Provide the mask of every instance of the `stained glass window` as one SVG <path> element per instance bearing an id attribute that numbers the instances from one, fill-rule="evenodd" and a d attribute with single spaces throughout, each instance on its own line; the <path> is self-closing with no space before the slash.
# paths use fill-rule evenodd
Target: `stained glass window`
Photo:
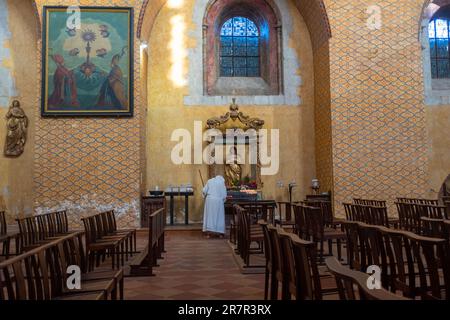
<path id="1" fill-rule="evenodd" d="M 429 24 L 429 36 L 430 46 L 431 66 L 432 78 L 450 78 L 450 58 L 449 45 L 450 41 L 449 32 L 449 19 L 441 17 L 433 19 Z"/>
<path id="2" fill-rule="evenodd" d="M 244 17 L 235 17 L 226 21 L 221 28 L 220 39 L 220 75 L 223 77 L 260 77 L 260 58 L 259 35 L 259 31 L 254 22 Z"/>

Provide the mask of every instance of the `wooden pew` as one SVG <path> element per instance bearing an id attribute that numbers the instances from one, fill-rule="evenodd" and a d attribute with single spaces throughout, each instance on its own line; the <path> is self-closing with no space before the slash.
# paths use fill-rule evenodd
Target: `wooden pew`
<path id="1" fill-rule="evenodd" d="M 83 269 L 82 246 L 77 249 L 77 244 L 81 244 L 82 232 L 77 232 L 62 237 L 23 254 L 0 263 L 0 300 L 103 300 L 109 298 L 116 300 L 120 273 L 107 275 L 103 274 L 82 274 L 81 281 L 81 290 L 68 290 L 67 285 L 67 266 L 76 265 Z M 121 291 L 123 293 L 123 281 Z"/>
<path id="2" fill-rule="evenodd" d="M 149 228 L 148 243 L 144 250 L 133 259 L 130 264 L 130 276 L 154 276 L 153 267 L 157 266 L 157 260 L 161 258 L 164 251 L 165 223 L 166 225 L 165 216 L 166 218 L 165 208 L 161 208 L 149 216 L 148 220 Z"/>

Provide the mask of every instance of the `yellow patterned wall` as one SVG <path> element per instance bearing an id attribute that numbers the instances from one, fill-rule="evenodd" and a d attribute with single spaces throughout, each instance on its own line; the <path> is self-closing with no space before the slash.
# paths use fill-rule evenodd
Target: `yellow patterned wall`
<path id="1" fill-rule="evenodd" d="M 35 109 L 37 120 L 34 170 L 35 208 L 38 213 L 59 208 L 65 208 L 69 210 L 71 223 L 77 226 L 80 222 L 80 216 L 108 209 L 115 209 L 121 226 L 137 226 L 139 222 L 139 202 L 141 191 L 142 134 L 146 131 L 142 127 L 142 103 L 140 85 L 140 57 L 139 42 L 135 41 L 135 77 L 134 81 L 135 117 L 126 119 L 110 118 L 84 118 L 80 119 L 66 118 L 40 118 L 39 107 Z M 43 5 L 122 6 L 135 7 L 135 30 L 138 23 L 139 12 L 142 4 L 142 0 L 101 0 L 67 1 L 55 0 L 51 1 L 35 0 L 41 18 Z M 36 102 L 36 106 L 40 106 L 40 97 Z M 38 54 L 40 62 L 40 49 Z"/>
<path id="2" fill-rule="evenodd" d="M 143 35 L 149 33 L 148 104 L 147 141 L 147 187 L 152 188 L 157 185 L 166 188 L 169 184 L 176 185 L 191 183 L 195 186 L 196 194 L 190 206 L 191 220 L 201 221 L 203 211 L 202 186 L 198 172 L 200 169 L 206 179 L 208 170 L 207 165 L 174 165 L 171 161 L 171 152 L 176 143 L 170 140 L 172 132 L 180 127 L 193 133 L 194 121 L 203 121 L 204 126 L 207 119 L 224 114 L 229 110 L 229 105 L 217 106 L 212 105 L 192 106 L 184 105 L 184 96 L 189 94 L 189 86 L 177 87 L 170 77 L 172 53 L 170 45 L 173 35 L 172 19 L 176 16 L 185 24 L 184 41 L 185 49 L 193 48 L 201 40 L 192 35 L 195 25 L 192 18 L 196 1 L 185 1 L 179 8 L 166 4 L 158 13 L 154 25 L 144 23 Z M 294 199 L 301 200 L 310 190 L 311 179 L 315 178 L 314 123 L 314 74 L 312 46 L 306 23 L 292 2 L 289 7 L 294 25 L 285 28 L 293 29 L 286 45 L 294 49 L 299 61 L 298 73 L 302 79 L 302 84 L 299 89 L 302 104 L 297 106 L 278 105 L 256 106 L 241 106 L 240 110 L 247 114 L 264 119 L 268 129 L 280 129 L 280 155 L 281 159 L 280 170 L 277 175 L 263 177 L 264 187 L 263 191 L 266 198 L 286 201 L 288 198 L 287 185 L 295 179 L 299 187 L 294 191 Z M 180 198 L 176 204 L 179 221 L 183 218 L 180 211 L 184 209 L 184 199 Z M 179 54 L 187 75 L 190 71 L 188 59 Z M 283 188 L 277 188 L 277 180 L 285 183 Z M 152 16 L 156 8 L 148 7 Z M 239 105 L 239 96 L 236 101 Z"/>
<path id="3" fill-rule="evenodd" d="M 333 164 L 335 203 L 338 209 L 342 214 L 342 202 L 351 200 L 352 196 L 386 199 L 392 201 L 398 196 L 425 196 L 428 188 L 427 173 L 428 168 L 426 115 L 423 98 L 421 51 L 417 33 L 423 0 L 388 0 L 367 2 L 346 0 L 325 0 L 333 35 L 330 43 L 331 89 L 331 105 L 333 148 Z M 371 30 L 367 24 L 369 16 L 366 11 L 369 5 L 378 5 L 381 9 L 382 19 L 381 30 Z"/>

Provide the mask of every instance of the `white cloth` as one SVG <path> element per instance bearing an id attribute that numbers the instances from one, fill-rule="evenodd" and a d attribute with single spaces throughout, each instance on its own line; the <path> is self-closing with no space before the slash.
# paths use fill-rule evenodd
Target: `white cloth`
<path id="1" fill-rule="evenodd" d="M 212 232 L 216 233 L 225 234 L 225 208 L 224 204 L 226 200 L 227 196 L 227 191 L 224 178 L 222 176 L 218 176 L 209 180 L 206 185 L 203 189 L 203 197 L 206 197 L 205 202 L 203 222 L 203 232 Z"/>

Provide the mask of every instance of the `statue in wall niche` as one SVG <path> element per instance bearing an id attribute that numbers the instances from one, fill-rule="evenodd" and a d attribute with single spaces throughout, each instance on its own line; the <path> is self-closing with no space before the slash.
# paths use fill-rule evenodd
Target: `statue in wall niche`
<path id="1" fill-rule="evenodd" d="M 28 119 L 23 110 L 20 106 L 20 102 L 18 100 L 14 100 L 11 105 L 7 114 L 6 115 L 7 124 L 6 141 L 4 152 L 5 156 L 10 157 L 18 157 L 23 153 L 27 138 L 27 130 L 29 122 Z"/>
<path id="2" fill-rule="evenodd" d="M 226 184 L 228 187 L 232 187 L 237 185 L 241 181 L 242 173 L 242 168 L 240 164 L 239 165 L 240 159 L 236 147 L 232 147 L 231 149 L 230 147 L 229 153 L 227 156 L 227 163 L 225 167 L 225 176 Z"/>

